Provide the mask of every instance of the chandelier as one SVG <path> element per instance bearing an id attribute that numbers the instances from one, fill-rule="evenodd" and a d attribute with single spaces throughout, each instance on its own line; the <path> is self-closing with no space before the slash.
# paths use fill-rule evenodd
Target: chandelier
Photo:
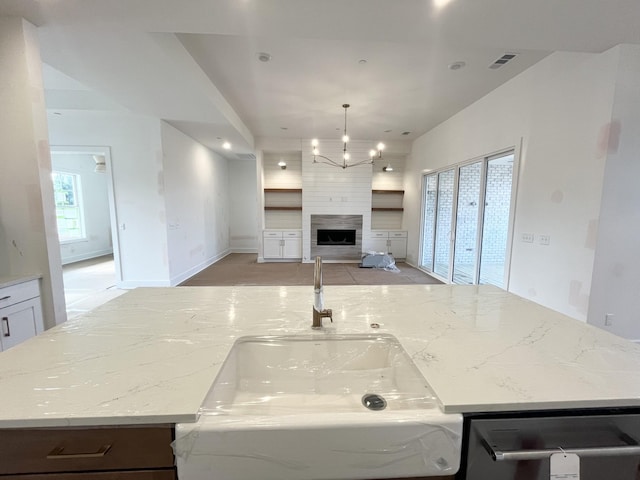
<path id="1" fill-rule="evenodd" d="M 378 143 L 376 149 L 369 150 L 369 158 L 360 160 L 353 163 L 349 163 L 351 157 L 347 149 L 347 146 L 349 139 L 347 132 L 347 109 L 351 106 L 348 104 L 343 104 L 345 121 L 344 119 L 344 133 L 342 138 L 343 144 L 343 148 L 342 161 L 340 162 L 319 154 L 319 143 L 317 139 L 313 139 L 311 143 L 312 147 L 313 163 L 321 163 L 332 166 L 339 167 L 343 169 L 364 164 L 374 164 L 374 158 L 382 158 L 382 152 L 386 146 L 382 143 Z"/>

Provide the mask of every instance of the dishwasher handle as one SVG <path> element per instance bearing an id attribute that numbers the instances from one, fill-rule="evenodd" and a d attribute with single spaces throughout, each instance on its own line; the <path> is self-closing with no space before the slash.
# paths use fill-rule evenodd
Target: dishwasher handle
<path id="1" fill-rule="evenodd" d="M 640 444 L 630 436 L 622 432 L 619 438 L 628 445 L 577 448 L 563 447 L 540 449 L 512 450 L 504 450 L 496 449 L 489 444 L 484 438 L 482 441 L 483 445 L 494 461 L 506 461 L 539 460 L 548 459 L 552 454 L 559 453 L 575 454 L 581 457 L 600 457 L 629 456 L 640 455 Z"/>

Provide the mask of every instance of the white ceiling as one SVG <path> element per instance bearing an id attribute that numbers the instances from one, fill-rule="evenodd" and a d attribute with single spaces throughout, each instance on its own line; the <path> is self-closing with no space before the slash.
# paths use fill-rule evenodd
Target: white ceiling
<path id="1" fill-rule="evenodd" d="M 0 15 L 20 15 L 38 26 L 43 60 L 50 66 L 45 71 L 48 107 L 62 112 L 66 109 L 124 110 L 160 117 L 220 153 L 222 140 L 230 140 L 239 154 L 252 152 L 255 137 L 276 137 L 292 139 L 337 137 L 343 123 L 342 103 L 350 103 L 349 132 L 352 139 L 411 141 L 554 51 L 601 52 L 621 43 L 640 43 L 640 0 L 631 0 L 129 0 L 1 0 Z M 518 53 L 517 59 L 494 71 L 487 67 L 505 53 Z M 455 72 L 446 67 L 455 61 L 466 61 L 466 67 Z M 257 60 L 257 52 L 268 52 L 273 58 L 266 64 Z"/>

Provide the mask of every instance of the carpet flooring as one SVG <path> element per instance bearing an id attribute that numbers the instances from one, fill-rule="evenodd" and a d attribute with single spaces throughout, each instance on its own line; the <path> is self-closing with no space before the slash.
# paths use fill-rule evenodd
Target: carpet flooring
<path id="1" fill-rule="evenodd" d="M 179 286 L 229 286 L 248 285 L 252 286 L 261 285 L 272 286 L 313 285 L 313 263 L 286 262 L 257 263 L 256 254 L 231 254 L 183 282 Z M 323 263 L 323 285 L 395 285 L 418 284 L 440 284 L 441 282 L 417 269 L 399 261 L 396 265 L 400 271 L 396 272 L 386 271 L 381 269 L 361 268 L 355 263 Z"/>

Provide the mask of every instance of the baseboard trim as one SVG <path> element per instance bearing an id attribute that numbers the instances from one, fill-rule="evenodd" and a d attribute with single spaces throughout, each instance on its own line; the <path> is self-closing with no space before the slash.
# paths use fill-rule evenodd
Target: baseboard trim
<path id="1" fill-rule="evenodd" d="M 113 249 L 106 249 L 104 250 L 94 251 L 82 254 L 71 256 L 65 257 L 61 262 L 63 266 L 82 261 L 100 257 L 113 254 Z"/>
<path id="2" fill-rule="evenodd" d="M 257 254 L 258 252 L 259 251 L 255 248 L 231 248 L 229 253 L 248 253 Z"/>
<path id="3" fill-rule="evenodd" d="M 226 250 L 211 258 L 191 268 L 180 274 L 175 276 L 170 279 L 170 286 L 176 286 L 190 278 L 206 268 L 219 261 L 230 254 L 233 253 L 231 249 L 226 249 Z"/>
<path id="4" fill-rule="evenodd" d="M 170 282 L 166 281 L 150 280 L 134 280 L 132 281 L 124 281 L 117 283 L 116 287 L 120 289 L 134 289 L 140 287 L 171 287 Z"/>

